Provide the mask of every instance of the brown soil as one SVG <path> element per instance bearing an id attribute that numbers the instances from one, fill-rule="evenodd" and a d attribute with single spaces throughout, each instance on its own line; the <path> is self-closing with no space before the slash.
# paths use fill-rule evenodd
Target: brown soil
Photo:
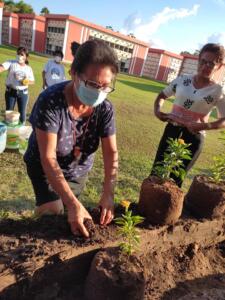
<path id="1" fill-rule="evenodd" d="M 194 215 L 203 218 L 213 218 L 225 215 L 225 182 L 217 184 L 211 180 L 206 176 L 195 176 L 195 177 L 185 198 L 185 202 Z"/>
<path id="2" fill-rule="evenodd" d="M 96 255 L 92 262 L 90 270 L 86 281 L 85 290 L 85 299 L 90 300 L 96 299 L 101 300 L 106 300 L 104 299 L 112 300 L 116 299 L 131 300 L 140 300 L 144 299 L 145 285 L 144 267 L 138 258 L 134 256 L 130 256 L 129 258 L 123 256 L 118 250 L 118 248 L 109 248 L 104 251 L 99 251 Z"/>
<path id="3" fill-rule="evenodd" d="M 162 225 L 163 224 L 172 224 L 176 222 L 180 217 L 182 212 L 184 195 L 182 191 L 176 184 L 171 181 L 164 181 L 159 178 L 155 176 L 151 176 L 145 179 L 142 184 L 141 189 L 139 201 L 139 210 L 142 215 L 145 216 L 150 223 Z"/>
<path id="4" fill-rule="evenodd" d="M 0 300 L 7 300 L 84 300 L 85 283 L 91 264 L 96 253 L 103 248 L 115 246 L 118 242 L 115 225 L 104 227 L 96 224 L 94 228 L 91 224 L 92 234 L 89 239 L 72 236 L 65 216 L 47 216 L 37 220 L 24 220 L 20 221 L 6 220 L 0 221 Z M 144 265 L 146 282 L 144 300 L 178 300 L 194 299 L 195 295 L 203 295 L 210 292 L 216 300 L 221 300 L 218 295 L 225 293 L 225 242 L 218 242 L 225 240 L 225 219 L 208 221 L 199 221 L 189 218 L 179 220 L 175 225 L 169 226 L 155 227 L 146 225 L 140 229 L 141 245 L 139 256 L 142 267 Z M 124 263 L 117 268 L 123 270 L 122 274 L 126 274 L 126 269 L 130 270 Z M 137 270 L 138 263 L 134 260 L 133 267 Z M 119 296 L 114 300 L 126 299 Z M 105 269 L 110 273 L 110 267 Z M 100 216 L 98 211 L 96 217 Z"/>

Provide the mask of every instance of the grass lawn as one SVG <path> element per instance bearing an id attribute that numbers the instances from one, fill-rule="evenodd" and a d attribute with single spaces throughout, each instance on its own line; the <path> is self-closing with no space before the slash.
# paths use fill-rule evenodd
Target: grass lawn
<path id="1" fill-rule="evenodd" d="M 125 198 L 134 201 L 138 201 L 140 187 L 142 180 L 149 175 L 151 165 L 155 155 L 157 147 L 165 125 L 154 117 L 153 110 L 153 106 L 154 100 L 157 94 L 165 85 L 161 83 L 147 79 L 119 74 L 116 86 L 116 91 L 111 94 L 109 98 L 115 106 L 117 129 L 117 135 L 120 165 L 119 170 L 118 184 L 116 190 L 115 200 L 118 201 Z M 10 152 L 8 151 L 0 154 L 0 170 L 1 174 L 0 187 L 0 209 L 18 211 L 34 208 L 34 196 L 31 185 L 27 176 L 22 156 L 16 151 Z M 213 155 L 224 152 L 222 143 L 218 141 L 219 134 L 218 130 L 207 134 L 207 137 L 203 152 L 194 168 L 188 175 L 184 184 L 184 190 L 187 190 L 194 175 L 203 172 L 207 172 L 207 168 L 211 165 Z M 85 191 L 80 199 L 89 205 L 97 202 L 100 197 L 101 185 L 103 178 L 103 168 L 101 156 L 101 151 L 98 151 L 94 167 L 89 177 L 89 181 Z M 42 70 L 47 58 L 31 54 L 29 60 L 35 76 L 35 85 L 30 87 L 30 96 L 28 108 L 29 113 L 41 89 L 42 84 L 41 75 Z M 0 49 L 0 63 L 15 57 L 15 49 L 1 46 Z M 0 111 L 4 111 L 5 107 L 4 94 L 4 83 L 6 76 L 6 72 L 0 74 Z M 169 111 L 171 107 L 171 101 L 167 101 L 165 107 L 165 111 Z M 68 72 L 69 67 L 67 64 L 66 68 Z"/>

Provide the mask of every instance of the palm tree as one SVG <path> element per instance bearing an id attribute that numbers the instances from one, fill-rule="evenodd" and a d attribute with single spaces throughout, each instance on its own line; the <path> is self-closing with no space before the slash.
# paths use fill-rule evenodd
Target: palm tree
<path id="1" fill-rule="evenodd" d="M 40 14 L 43 15 L 51 13 L 50 12 L 48 8 L 47 7 L 43 7 L 41 10 Z"/>

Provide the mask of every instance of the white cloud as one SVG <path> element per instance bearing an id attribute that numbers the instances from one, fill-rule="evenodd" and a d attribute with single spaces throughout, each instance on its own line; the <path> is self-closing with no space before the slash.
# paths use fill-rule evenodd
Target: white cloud
<path id="1" fill-rule="evenodd" d="M 219 43 L 223 45 L 225 48 L 225 32 L 221 32 L 219 33 L 215 33 L 207 37 L 206 43 Z"/>
<path id="2" fill-rule="evenodd" d="M 210 43 L 218 43 L 224 46 L 225 48 L 225 32 L 216 32 L 218 33 L 214 33 L 207 36 L 208 35 L 203 36 L 201 40 L 196 40 L 198 39 L 193 40 L 191 44 L 190 43 L 186 44 L 184 48 L 179 47 L 179 49 L 176 49 L 177 51 L 178 52 L 186 50 L 190 52 L 190 53 L 194 53 L 196 49 L 197 50 L 200 50 L 205 44 Z"/>
<path id="3" fill-rule="evenodd" d="M 122 33 L 127 34 L 131 32 L 139 39 L 149 42 L 152 38 L 153 34 L 157 32 L 161 25 L 168 23 L 170 21 L 177 19 L 182 19 L 190 16 L 194 16 L 197 15 L 200 5 L 196 4 L 190 10 L 186 8 L 174 9 L 175 8 L 166 7 L 160 12 L 154 15 L 148 23 L 144 23 L 137 13 L 134 13 L 128 16 L 124 23 L 124 27 L 121 31 Z"/>

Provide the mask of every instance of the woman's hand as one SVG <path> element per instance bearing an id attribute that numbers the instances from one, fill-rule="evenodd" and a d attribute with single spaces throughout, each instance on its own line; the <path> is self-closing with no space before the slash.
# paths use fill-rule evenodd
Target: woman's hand
<path id="1" fill-rule="evenodd" d="M 85 219 L 89 219 L 92 220 L 91 216 L 90 215 L 83 205 L 79 202 L 78 203 L 69 205 L 67 205 L 68 213 L 68 221 L 70 225 L 72 233 L 75 235 L 82 235 L 85 237 L 89 237 L 89 233 L 84 224 Z"/>
<path id="2" fill-rule="evenodd" d="M 114 204 L 113 197 L 109 195 L 107 195 L 103 193 L 103 194 L 99 202 L 99 205 L 97 206 L 101 207 L 101 211 L 100 224 L 102 225 L 106 225 L 110 223 L 113 220 L 114 216 Z"/>

